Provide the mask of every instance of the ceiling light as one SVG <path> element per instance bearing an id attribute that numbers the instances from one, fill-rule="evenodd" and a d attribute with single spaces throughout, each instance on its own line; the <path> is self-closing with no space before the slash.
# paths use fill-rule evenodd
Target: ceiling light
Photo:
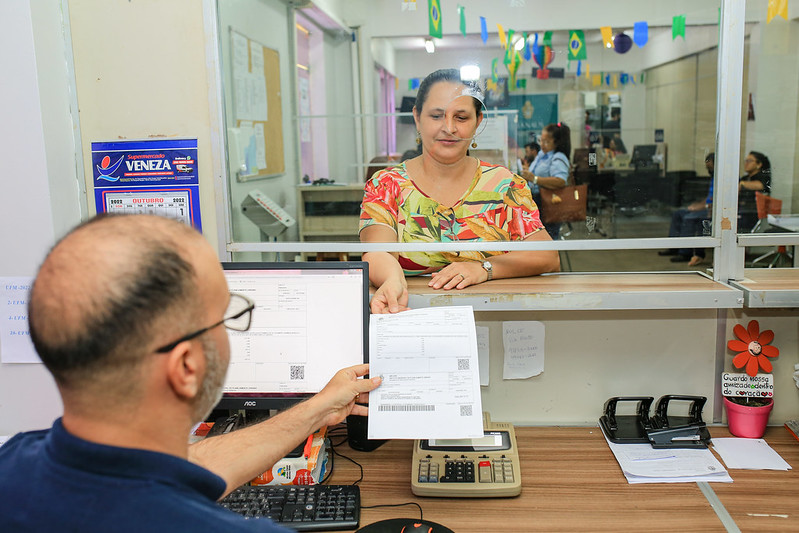
<path id="1" fill-rule="evenodd" d="M 480 79 L 480 70 L 479 66 L 475 65 L 465 65 L 460 68 L 460 76 L 461 80 L 466 81 L 475 81 Z"/>
<path id="2" fill-rule="evenodd" d="M 524 48 L 525 44 L 525 39 L 520 37 L 514 43 L 514 49 L 518 51 L 520 51 Z"/>
<path id="3" fill-rule="evenodd" d="M 427 52 L 428 53 L 434 53 L 435 49 L 435 45 L 432 39 L 426 39 L 424 45 Z"/>

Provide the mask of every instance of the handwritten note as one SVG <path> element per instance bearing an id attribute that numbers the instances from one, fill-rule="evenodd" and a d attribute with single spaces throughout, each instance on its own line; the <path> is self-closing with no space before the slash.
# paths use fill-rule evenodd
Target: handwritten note
<path id="1" fill-rule="evenodd" d="M 489 386 L 489 327 L 481 326 L 476 326 L 476 331 L 479 369 L 480 379 L 480 386 Z"/>
<path id="2" fill-rule="evenodd" d="M 532 321 L 515 321 L 511 322 L 503 322 L 503 335 L 504 357 L 503 379 L 524 379 L 541 374 L 544 370 L 544 351 L 545 327 L 542 322 Z"/>
<path id="3" fill-rule="evenodd" d="M 31 341 L 28 326 L 28 296 L 33 279 L 29 277 L 0 277 L 0 339 L 0 360 L 4 363 L 39 363 L 40 361 Z"/>

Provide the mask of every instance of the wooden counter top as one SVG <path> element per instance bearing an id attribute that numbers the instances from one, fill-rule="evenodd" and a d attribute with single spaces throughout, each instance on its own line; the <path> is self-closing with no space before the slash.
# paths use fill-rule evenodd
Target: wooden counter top
<path id="1" fill-rule="evenodd" d="M 771 307 L 783 308 L 788 307 L 794 308 L 799 306 L 799 268 L 778 268 L 774 269 L 758 268 L 749 268 L 744 270 L 744 279 L 730 283 L 735 287 L 741 289 L 744 293 L 746 307 L 760 308 Z"/>
<path id="2" fill-rule="evenodd" d="M 541 310 L 668 309 L 740 308 L 743 304 L 743 294 L 741 290 L 716 281 L 702 273 L 694 272 L 664 272 L 626 273 L 561 273 L 523 278 L 501 279 L 469 287 L 462 290 L 435 290 L 428 287 L 430 277 L 408 277 L 409 305 L 414 308 L 449 305 L 472 305 L 476 311 Z"/>
<path id="3" fill-rule="evenodd" d="M 429 498 L 413 496 L 410 486 L 412 441 L 390 441 L 373 452 L 356 452 L 344 444 L 337 451 L 364 465 L 361 485 L 362 507 L 416 502 L 422 507 L 425 519 L 440 523 L 459 533 L 560 531 L 725 531 L 723 524 L 696 483 L 628 484 L 598 427 L 571 428 L 557 427 L 516 427 L 516 433 L 522 470 L 523 494 L 514 498 L 488 499 Z M 799 444 L 782 426 L 767 430 L 766 440 L 795 469 L 790 471 L 757 471 L 729 470 L 733 483 L 708 483 L 742 531 L 785 531 L 794 529 L 799 511 Z M 419 512 L 415 506 L 362 509 L 361 526 L 383 519 L 401 517 L 418 518 Z M 358 467 L 337 456 L 330 483 L 349 484 L 359 479 Z M 712 435 L 719 437 L 730 436 L 725 427 L 711 428 Z"/>

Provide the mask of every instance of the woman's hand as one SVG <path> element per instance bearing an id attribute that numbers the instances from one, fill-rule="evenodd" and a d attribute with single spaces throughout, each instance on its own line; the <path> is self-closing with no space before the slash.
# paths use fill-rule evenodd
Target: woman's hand
<path id="1" fill-rule="evenodd" d="M 488 272 L 482 267 L 480 263 L 473 261 L 463 261 L 452 263 L 432 274 L 432 278 L 428 285 L 432 288 L 449 290 L 452 289 L 461 289 L 487 281 L 488 277 Z"/>
<path id="2" fill-rule="evenodd" d="M 407 310 L 408 296 L 407 285 L 404 278 L 389 277 L 377 290 L 372 297 L 370 304 L 370 309 L 373 314 L 381 314 L 396 313 Z"/>

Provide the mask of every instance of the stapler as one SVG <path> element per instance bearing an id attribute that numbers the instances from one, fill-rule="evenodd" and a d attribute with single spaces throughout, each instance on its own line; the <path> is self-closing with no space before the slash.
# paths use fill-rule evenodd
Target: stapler
<path id="1" fill-rule="evenodd" d="M 651 426 L 646 432 L 649 441 L 653 448 L 707 448 L 711 438 L 708 430 L 702 418 L 702 410 L 706 402 L 706 397 L 700 396 L 665 395 L 658 400 L 655 416 L 650 419 Z M 669 405 L 672 400 L 691 402 L 688 416 L 669 416 L 668 411 Z"/>

